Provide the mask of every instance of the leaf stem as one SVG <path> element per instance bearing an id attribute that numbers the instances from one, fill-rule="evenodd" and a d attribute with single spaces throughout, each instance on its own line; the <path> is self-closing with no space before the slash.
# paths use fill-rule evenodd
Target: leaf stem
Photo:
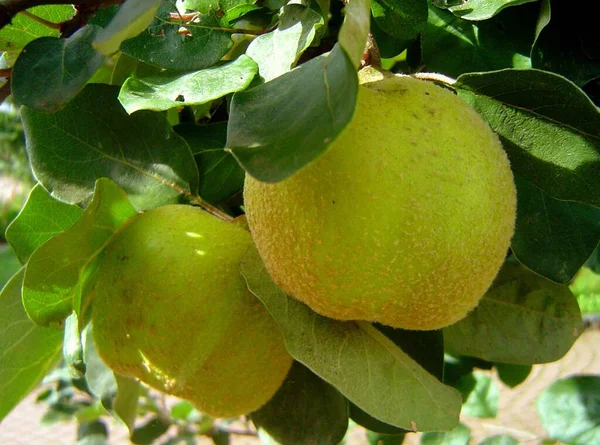
<path id="1" fill-rule="evenodd" d="M 20 14 L 29 18 L 49 28 L 53 29 L 60 30 L 61 25 L 57 23 L 52 22 L 45 19 L 29 12 L 27 11 L 21 11 Z"/>
<path id="2" fill-rule="evenodd" d="M 223 220 L 227 222 L 233 222 L 235 218 L 231 216 L 199 197 L 190 193 L 184 193 L 191 201 L 199 206 L 206 211 Z"/>

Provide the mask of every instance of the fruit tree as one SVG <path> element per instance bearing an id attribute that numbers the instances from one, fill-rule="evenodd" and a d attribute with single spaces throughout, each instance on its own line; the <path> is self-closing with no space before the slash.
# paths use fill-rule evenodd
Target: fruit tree
<path id="1" fill-rule="evenodd" d="M 128 426 L 135 443 L 145 443 L 135 415 L 151 412 L 155 438 L 177 423 L 180 436 L 170 438 L 192 444 L 194 434 L 208 434 L 215 443 L 227 443 L 227 428 L 213 419 L 247 418 L 265 443 L 336 445 L 343 440 L 350 420 L 370 431 L 371 443 L 401 443 L 407 434 L 422 431 L 424 444 L 465 434 L 459 418 L 491 384 L 475 368 L 496 369 L 502 379 L 515 385 L 524 380 L 533 364 L 553 362 L 564 356 L 584 329 L 578 295 L 596 293 L 600 231 L 600 46 L 592 13 L 567 0 L 5 0 L 0 2 L 1 98 L 20 116 L 29 168 L 36 183 L 4 236 L 20 263 L 0 293 L 0 419 L 6 416 L 59 362 L 67 378 L 96 400 L 77 409 L 81 437 L 106 439 L 100 417 L 108 413 Z M 579 376 L 556 383 L 539 401 L 540 414 L 550 438 L 574 445 L 599 443 L 600 376 Z M 149 403 L 151 390 L 181 398 L 186 407 L 165 417 L 164 406 Z M 557 398 L 573 400 L 568 425 L 561 427 Z M 584 312 L 600 312 L 587 300 Z M 202 420 L 190 422 L 192 409 Z"/>

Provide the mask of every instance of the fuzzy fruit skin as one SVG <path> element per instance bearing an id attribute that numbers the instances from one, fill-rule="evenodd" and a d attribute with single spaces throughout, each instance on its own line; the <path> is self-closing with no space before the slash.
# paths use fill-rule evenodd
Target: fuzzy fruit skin
<path id="1" fill-rule="evenodd" d="M 248 223 L 259 252 L 275 282 L 286 292 L 322 315 L 341 320 L 367 320 L 395 327 L 416 330 L 438 329 L 458 321 L 474 308 L 493 280 L 503 262 L 513 234 L 516 214 L 516 190 L 508 160 L 497 137 L 475 111 L 454 94 L 429 82 L 386 74 L 372 69 L 358 73 L 361 80 L 355 113 L 349 125 L 331 145 L 326 153 L 286 180 L 272 184 L 260 182 L 247 175 L 244 193 Z"/>
<path id="2" fill-rule="evenodd" d="M 135 217 L 111 242 L 104 254 L 97 277 L 92 318 L 94 339 L 101 358 L 117 373 L 132 376 L 159 390 L 191 401 L 203 412 L 214 417 L 233 417 L 255 410 L 268 401 L 280 386 L 293 362 L 286 350 L 279 328 L 260 301 L 249 292 L 239 271 L 241 257 L 252 241 L 249 233 L 238 225 L 224 222 L 205 212 L 190 206 L 172 205 L 151 210 Z"/>

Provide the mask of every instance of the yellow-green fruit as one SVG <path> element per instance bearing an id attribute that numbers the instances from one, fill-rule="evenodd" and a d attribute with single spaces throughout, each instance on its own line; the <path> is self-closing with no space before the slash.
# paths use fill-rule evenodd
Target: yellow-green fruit
<path id="1" fill-rule="evenodd" d="M 361 73 L 357 106 L 351 122 L 323 155 L 291 177 L 279 183 L 269 184 L 247 177 L 245 187 L 245 203 L 249 225 L 257 247 L 273 279 L 285 291 L 325 316 L 343 320 L 353 319 L 374 321 L 395 327 L 418 330 L 438 329 L 458 321 L 475 307 L 499 270 L 509 246 L 514 229 L 516 206 L 516 192 L 508 160 L 497 137 L 473 109 L 452 93 L 431 83 L 404 76 L 394 76 L 371 69 Z"/>
<path id="2" fill-rule="evenodd" d="M 241 257 L 252 241 L 249 233 L 237 225 L 224 222 L 199 209 L 182 205 L 171 205 L 152 210 L 137 216 L 113 239 L 106 250 L 97 275 L 92 319 L 94 339 L 101 358 L 117 373 L 136 377 L 156 389 L 191 401 L 202 411 L 214 417 L 232 417 L 255 410 L 269 400 L 284 380 L 292 361 L 285 348 L 279 328 L 260 301 L 249 292 L 239 271 Z"/>

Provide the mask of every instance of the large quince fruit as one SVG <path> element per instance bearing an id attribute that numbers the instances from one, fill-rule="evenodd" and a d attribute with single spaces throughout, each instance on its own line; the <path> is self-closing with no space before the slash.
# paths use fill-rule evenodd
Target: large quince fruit
<path id="1" fill-rule="evenodd" d="M 95 285 L 92 319 L 94 340 L 101 358 L 117 373 L 135 377 L 158 390 L 189 400 L 202 411 L 214 417 L 232 417 L 258 409 L 272 397 L 283 381 L 293 361 L 287 352 L 278 326 L 261 302 L 248 291 L 239 269 L 242 255 L 252 243 L 250 234 L 240 226 L 222 221 L 198 208 L 182 205 L 172 205 L 151 210 L 135 217 L 112 239 L 101 261 Z"/>
<path id="2" fill-rule="evenodd" d="M 514 230 L 516 207 L 515 185 L 507 157 L 498 138 L 476 112 L 450 91 L 425 81 L 368 69 L 359 73 L 360 83 L 355 113 L 350 123 L 322 156 L 286 180 L 276 183 L 262 183 L 248 176 L 245 185 L 245 203 L 249 225 L 259 252 L 275 282 L 286 292 L 322 315 L 341 320 L 366 320 L 404 329 L 423 330 L 438 329 L 458 321 L 474 308 L 492 282 L 504 260 Z"/>

